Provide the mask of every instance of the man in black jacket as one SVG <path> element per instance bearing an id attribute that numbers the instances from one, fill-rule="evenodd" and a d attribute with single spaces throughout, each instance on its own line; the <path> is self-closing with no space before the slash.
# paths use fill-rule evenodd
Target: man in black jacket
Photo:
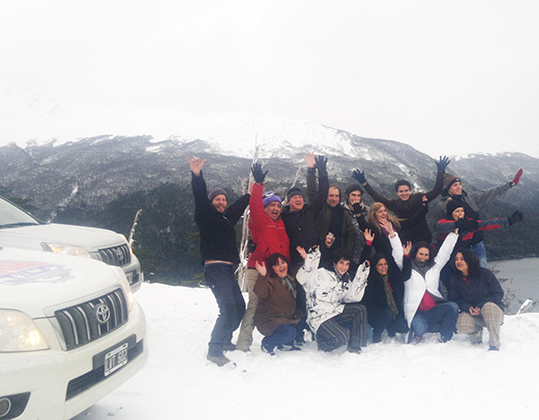
<path id="1" fill-rule="evenodd" d="M 311 153 L 306 153 L 305 158 L 308 168 L 308 173 L 307 177 L 315 177 L 315 173 L 318 168 L 318 176 L 319 180 L 318 191 L 309 204 L 305 202 L 305 194 L 299 187 L 292 187 L 287 194 L 287 205 L 282 209 L 281 217 L 285 225 L 288 236 L 290 240 L 290 255 L 292 267 L 297 271 L 303 263 L 303 259 L 297 250 L 297 246 L 301 246 L 303 249 L 308 250 L 316 245 L 320 245 L 320 241 L 318 236 L 316 222 L 317 217 L 325 203 L 328 192 L 329 184 L 326 167 L 327 163 L 327 159 L 323 156 L 315 156 Z"/>
<path id="2" fill-rule="evenodd" d="M 228 207 L 228 198 L 226 192 L 220 188 L 215 188 L 208 194 L 205 182 L 202 175 L 202 169 L 205 161 L 196 157 L 188 159 L 192 173 L 192 185 L 195 201 L 195 219 L 200 231 L 200 249 L 206 283 L 211 289 L 217 301 L 220 312 L 211 335 L 207 359 L 219 366 L 229 363 L 229 359 L 224 356 L 223 351 L 235 349 L 231 341 L 233 332 L 238 328 L 245 311 L 245 303 L 238 283 L 235 278 L 233 265 L 239 263 L 239 255 L 236 243 L 236 233 L 234 227 L 242 215 L 249 202 L 250 195 L 246 194 Z"/>

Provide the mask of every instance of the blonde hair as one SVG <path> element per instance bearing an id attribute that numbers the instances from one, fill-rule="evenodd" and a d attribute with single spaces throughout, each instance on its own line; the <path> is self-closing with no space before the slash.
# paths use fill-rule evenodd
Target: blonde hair
<path id="1" fill-rule="evenodd" d="M 379 202 L 374 202 L 370 207 L 367 217 L 367 222 L 369 223 L 377 229 L 380 234 L 382 231 L 380 224 L 375 213 L 383 207 L 387 209 L 388 215 L 388 220 L 392 223 L 395 228 L 400 228 L 400 222 L 402 219 L 397 218 L 394 214 L 390 212 L 384 204 Z"/>

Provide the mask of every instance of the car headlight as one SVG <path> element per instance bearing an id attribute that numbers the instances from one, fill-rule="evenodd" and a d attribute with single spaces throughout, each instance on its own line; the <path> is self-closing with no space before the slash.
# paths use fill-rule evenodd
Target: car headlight
<path id="1" fill-rule="evenodd" d="M 57 244 L 51 243 L 47 243 L 43 242 L 41 245 L 44 251 L 73 256 L 78 256 L 88 258 L 92 258 L 88 251 L 83 248 L 69 245 Z"/>
<path id="2" fill-rule="evenodd" d="M 50 349 L 48 344 L 37 328 L 32 319 L 24 313 L 19 311 L 4 309 L 0 309 L 0 352 L 20 352 L 42 350 Z"/>

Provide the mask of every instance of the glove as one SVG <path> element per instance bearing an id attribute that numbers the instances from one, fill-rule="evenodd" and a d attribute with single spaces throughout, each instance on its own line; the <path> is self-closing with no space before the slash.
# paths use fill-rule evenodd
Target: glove
<path id="1" fill-rule="evenodd" d="M 362 185 L 367 183 L 366 176 L 365 178 L 364 171 L 359 171 L 361 170 L 357 169 L 353 171 L 352 176 L 355 179 Z"/>
<path id="2" fill-rule="evenodd" d="M 319 171 L 326 171 L 327 169 L 327 163 L 328 159 L 324 156 L 322 155 L 318 155 L 315 157 L 316 167 L 317 167 Z"/>
<path id="3" fill-rule="evenodd" d="M 362 213 L 362 207 L 360 203 L 355 203 L 352 205 L 353 211 L 353 213 L 356 215 L 358 215 Z"/>
<path id="4" fill-rule="evenodd" d="M 479 226 L 478 222 L 476 220 L 468 219 L 460 219 L 455 222 L 455 227 L 459 229 L 459 233 L 464 231 L 469 232 L 473 232 L 477 230 Z"/>
<path id="5" fill-rule="evenodd" d="M 262 184 L 264 183 L 264 180 L 268 172 L 266 169 L 266 172 L 262 172 L 262 169 L 260 164 L 255 162 L 252 166 L 251 170 L 254 178 L 257 183 Z"/>
<path id="6" fill-rule="evenodd" d="M 450 162 L 449 158 L 446 157 L 448 156 L 440 156 L 440 157 L 439 161 L 435 162 L 439 171 L 441 172 L 445 172 L 446 167 L 448 166 Z"/>
<path id="7" fill-rule="evenodd" d="M 521 211 L 516 211 L 513 215 L 508 218 L 509 224 L 510 226 L 516 223 L 521 222 L 522 222 L 524 218 L 523 213 L 519 212 Z"/>
<path id="8" fill-rule="evenodd" d="M 524 170 L 520 169 L 515 176 L 512 182 L 513 185 L 511 186 L 517 186 L 520 180 L 521 176 Z"/>

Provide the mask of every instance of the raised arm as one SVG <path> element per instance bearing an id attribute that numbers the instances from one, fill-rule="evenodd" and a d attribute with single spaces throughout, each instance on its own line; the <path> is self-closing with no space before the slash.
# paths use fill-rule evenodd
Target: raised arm
<path id="1" fill-rule="evenodd" d="M 437 170 L 438 168 L 436 180 L 433 189 L 425 194 L 430 202 L 439 196 L 443 189 L 443 185 L 445 170 L 448 165 L 449 165 L 450 161 L 446 156 L 441 156 L 439 160 L 436 162 Z"/>

